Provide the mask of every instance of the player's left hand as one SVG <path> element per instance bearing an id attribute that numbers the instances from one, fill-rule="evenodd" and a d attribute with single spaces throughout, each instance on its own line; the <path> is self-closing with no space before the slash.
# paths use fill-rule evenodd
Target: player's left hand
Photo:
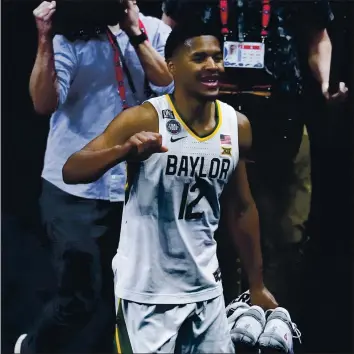
<path id="1" fill-rule="evenodd" d="M 328 103 L 337 103 L 342 102 L 347 98 L 348 94 L 348 89 L 345 83 L 344 82 L 340 82 L 339 84 L 338 91 L 334 93 L 330 93 L 329 90 L 329 84 L 327 83 L 323 83 L 321 87 L 323 96 L 324 96 Z"/>
<path id="2" fill-rule="evenodd" d="M 262 287 L 254 289 L 250 289 L 250 296 L 252 305 L 257 305 L 261 307 L 265 310 L 272 309 L 278 307 L 278 304 L 274 297 L 265 286 L 262 286 Z"/>
<path id="3" fill-rule="evenodd" d="M 139 25 L 139 9 L 135 0 L 124 0 L 125 7 L 126 7 L 125 11 L 125 15 L 123 18 L 119 23 L 120 26 L 122 30 L 126 32 L 128 36 L 133 35 L 133 36 L 142 34 Z"/>

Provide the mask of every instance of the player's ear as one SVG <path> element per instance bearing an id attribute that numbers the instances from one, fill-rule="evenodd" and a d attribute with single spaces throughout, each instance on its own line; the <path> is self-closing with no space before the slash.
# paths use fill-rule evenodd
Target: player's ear
<path id="1" fill-rule="evenodd" d="M 170 59 L 166 61 L 168 69 L 172 76 L 175 74 L 176 68 L 175 70 L 175 65 L 171 59 Z"/>

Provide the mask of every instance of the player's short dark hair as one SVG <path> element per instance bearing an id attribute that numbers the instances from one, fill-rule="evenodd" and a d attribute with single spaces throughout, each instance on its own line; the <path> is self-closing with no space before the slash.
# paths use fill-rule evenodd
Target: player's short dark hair
<path id="1" fill-rule="evenodd" d="M 174 27 L 169 36 L 166 42 L 165 49 L 165 59 L 170 60 L 175 53 L 177 49 L 184 45 L 185 41 L 191 38 L 206 35 L 211 35 L 216 37 L 219 39 L 220 35 L 216 29 L 213 26 L 202 23 L 198 23 L 190 24 L 182 23 L 184 24 L 179 24 Z"/>

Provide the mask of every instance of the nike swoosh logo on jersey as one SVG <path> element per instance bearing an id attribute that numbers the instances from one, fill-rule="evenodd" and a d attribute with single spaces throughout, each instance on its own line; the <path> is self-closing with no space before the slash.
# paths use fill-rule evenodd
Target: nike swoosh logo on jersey
<path id="1" fill-rule="evenodd" d="M 183 136 L 185 137 L 176 138 L 175 140 L 172 136 L 170 140 L 172 143 L 173 143 L 178 141 L 187 137 L 188 136 Z"/>

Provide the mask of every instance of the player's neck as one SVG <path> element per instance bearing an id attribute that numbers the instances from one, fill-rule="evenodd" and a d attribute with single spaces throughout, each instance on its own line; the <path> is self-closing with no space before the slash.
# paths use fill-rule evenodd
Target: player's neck
<path id="1" fill-rule="evenodd" d="M 176 90 L 173 95 L 175 104 L 178 111 L 182 115 L 183 119 L 187 124 L 198 123 L 206 123 L 210 120 L 213 103 L 213 101 L 202 101 L 190 96 L 186 95 L 184 92 Z"/>

